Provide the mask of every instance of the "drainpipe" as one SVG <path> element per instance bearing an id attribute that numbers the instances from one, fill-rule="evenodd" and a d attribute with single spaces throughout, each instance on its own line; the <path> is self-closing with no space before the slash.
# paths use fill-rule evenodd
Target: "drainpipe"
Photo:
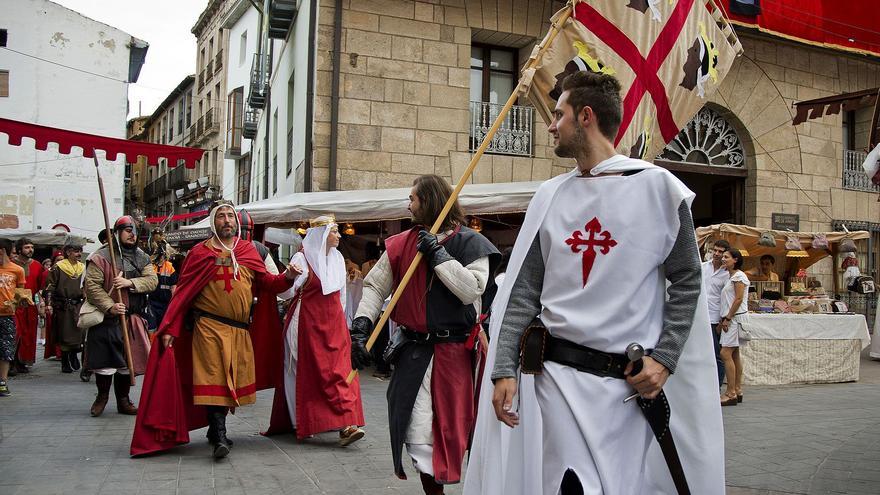
<path id="1" fill-rule="evenodd" d="M 268 49 L 268 60 L 266 74 L 267 87 L 266 88 L 266 113 L 264 114 L 266 123 L 265 129 L 264 152 L 264 170 L 271 171 L 269 154 L 270 148 L 270 134 L 272 117 L 271 106 L 271 85 L 269 81 L 271 78 L 271 72 L 274 50 L 274 43 L 267 39 Z M 268 199 L 269 195 L 270 178 L 267 172 L 264 182 L 265 186 L 264 197 Z M 277 174 L 277 170 L 274 172 Z"/>
<path id="2" fill-rule="evenodd" d="M 332 76 L 331 91 L 331 98 L 329 168 L 329 183 L 328 190 L 337 190 L 337 164 L 338 130 L 339 95 L 341 44 L 342 28 L 342 0 L 335 0 L 334 23 L 334 36 Z"/>
<path id="3" fill-rule="evenodd" d="M 263 24 L 265 19 L 263 7 L 256 2 L 256 0 L 249 0 L 249 1 L 259 13 L 258 27 L 256 40 L 257 44 L 256 51 L 258 60 L 262 52 Z M 250 179 L 258 176 L 254 173 L 256 168 L 260 165 L 254 162 L 254 152 L 253 139 L 250 152 L 251 154 L 249 175 Z M 255 188 L 258 184 L 254 184 Z"/>
<path id="4" fill-rule="evenodd" d="M 304 184 L 304 192 L 311 192 L 313 189 L 313 168 L 314 164 L 313 153 L 313 135 L 314 99 L 316 43 L 317 10 L 319 2 L 312 0 L 309 4 L 310 13 L 309 18 L 309 37 L 307 46 L 309 50 L 306 73 L 307 75 L 307 94 L 306 98 L 305 143 Z"/>

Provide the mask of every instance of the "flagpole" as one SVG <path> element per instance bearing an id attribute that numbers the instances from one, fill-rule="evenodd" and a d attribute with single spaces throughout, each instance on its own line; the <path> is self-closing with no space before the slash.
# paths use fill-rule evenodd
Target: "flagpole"
<path id="1" fill-rule="evenodd" d="M 496 118 L 493 124 L 484 137 L 481 144 L 474 154 L 469 164 L 437 218 L 430 230 L 430 234 L 436 234 L 439 230 L 456 201 L 464 185 L 471 177 L 476 167 L 519 95 L 520 87 L 524 85 L 521 78 L 517 85 Z M 422 252 L 418 251 L 397 287 L 387 307 L 382 313 L 366 344 L 366 350 L 371 350 L 380 333 L 423 257 Z M 536 67 L 546 51 L 551 45 L 559 31 L 571 16 L 575 1 L 569 2 L 557 20 L 552 25 L 537 54 L 522 71 L 526 71 Z M 357 370 L 352 370 L 347 379 L 347 383 L 351 383 L 357 374 Z"/>
<path id="2" fill-rule="evenodd" d="M 114 245 L 114 236 L 110 228 L 108 209 L 103 182 L 100 172 L 97 154 L 93 149 L 93 157 L 95 165 L 99 191 L 103 209 L 104 222 L 107 233 L 108 247 L 113 274 L 115 280 L 117 266 Z M 128 330 L 128 324 L 125 312 L 119 316 L 123 336 L 123 340 L 126 362 L 129 371 L 130 383 L 132 386 L 136 385 L 135 373 Z M 120 289 L 111 290 L 115 303 L 122 303 Z"/>

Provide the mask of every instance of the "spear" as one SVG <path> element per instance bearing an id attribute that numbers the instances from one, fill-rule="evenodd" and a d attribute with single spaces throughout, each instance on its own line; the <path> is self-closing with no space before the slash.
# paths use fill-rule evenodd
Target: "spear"
<path id="1" fill-rule="evenodd" d="M 430 230 L 430 234 L 436 234 L 444 222 L 465 184 L 471 177 L 482 156 L 492 141 L 497 131 L 517 99 L 524 82 L 521 78 L 518 84 L 499 113 L 454 189 Z M 422 253 L 417 251 L 415 256 L 396 289 L 387 307 L 380 317 L 365 346 L 367 350 L 371 350 L 380 333 L 423 257 Z M 573 4 L 569 3 L 556 22 L 552 25 L 545 42 L 541 45 L 538 53 L 522 71 L 525 71 L 536 68 L 543 55 L 550 46 L 561 28 L 570 18 Z M 347 383 L 351 383 L 357 374 L 357 370 L 352 370 L 347 378 Z"/>
<path id="2" fill-rule="evenodd" d="M 115 237 L 110 229 L 109 215 L 103 182 L 100 172 L 99 163 L 96 152 L 93 149 L 93 155 L 101 201 L 105 227 L 108 234 L 107 238 L 111 264 L 115 273 L 117 266 L 115 253 L 114 238 Z M 125 313 L 119 316 L 122 331 L 126 361 L 129 371 L 130 383 L 133 387 L 136 383 L 131 348 L 128 329 L 128 324 Z M 111 295 L 117 303 L 122 303 L 122 296 L 119 289 L 111 290 Z"/>

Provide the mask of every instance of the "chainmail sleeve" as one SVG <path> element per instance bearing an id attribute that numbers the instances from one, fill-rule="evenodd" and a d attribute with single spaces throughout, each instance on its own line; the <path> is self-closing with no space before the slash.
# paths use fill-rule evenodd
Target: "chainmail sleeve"
<path id="1" fill-rule="evenodd" d="M 658 343 L 650 356 L 667 368 L 673 374 L 679 358 L 690 333 L 701 289 L 701 269 L 699 251 L 697 245 L 691 212 L 686 202 L 682 201 L 678 209 L 680 224 L 678 235 L 672 249 L 664 262 L 665 275 L 669 283 L 667 290 L 668 297 L 664 306 L 663 329 Z"/>
<path id="2" fill-rule="evenodd" d="M 527 327 L 541 311 L 541 304 L 540 299 L 543 286 L 544 272 L 544 263 L 538 234 L 534 240 L 524 260 L 513 286 L 507 307 L 503 311 L 503 319 L 498 338 L 495 366 L 491 375 L 492 379 L 515 377 L 519 364 L 520 341 L 523 333 Z"/>

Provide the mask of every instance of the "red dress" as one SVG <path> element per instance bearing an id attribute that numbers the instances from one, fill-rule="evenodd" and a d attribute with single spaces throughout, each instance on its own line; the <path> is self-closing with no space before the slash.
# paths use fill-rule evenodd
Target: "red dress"
<path id="1" fill-rule="evenodd" d="M 27 364 L 34 364 L 36 356 L 36 347 L 38 320 L 38 310 L 36 306 L 28 306 L 17 309 L 15 319 L 18 345 L 17 358 L 20 362 Z M 26 276 L 25 288 L 31 290 L 34 295 L 42 288 L 45 270 L 41 263 L 31 259 L 25 268 Z"/>
<path id="2" fill-rule="evenodd" d="M 318 433 L 343 429 L 352 425 L 365 425 L 358 378 L 347 384 L 346 379 L 351 370 L 351 342 L 339 292 L 323 295 L 321 282 L 310 266 L 308 278 L 301 290 L 298 330 L 298 345 L 296 371 L 296 436 L 301 439 Z M 292 431 L 283 381 L 278 380 L 268 435 Z M 285 327 L 285 342 L 290 319 L 295 312 L 295 307 L 291 307 Z"/>

